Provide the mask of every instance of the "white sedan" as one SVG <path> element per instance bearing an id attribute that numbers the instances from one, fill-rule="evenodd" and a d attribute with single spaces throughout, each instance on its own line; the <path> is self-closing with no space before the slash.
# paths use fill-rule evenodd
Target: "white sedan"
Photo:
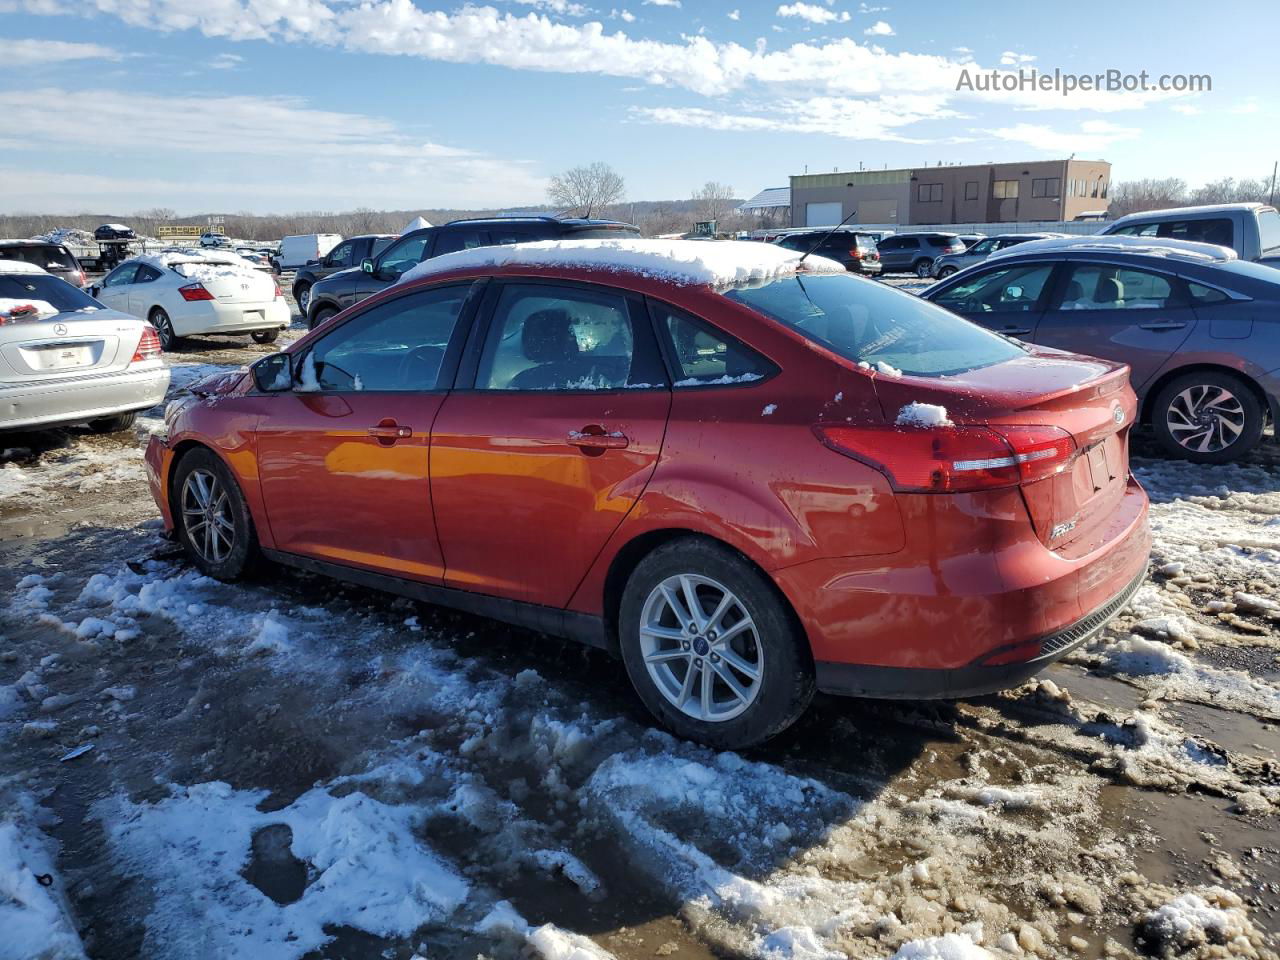
<path id="1" fill-rule="evenodd" d="M 98 433 L 131 428 L 138 413 L 163 401 L 171 375 L 160 357 L 161 347 L 158 333 L 144 321 L 106 308 L 79 289 L 31 264 L 0 260 L 0 430 L 27 429 L 85 422 Z"/>
<path id="2" fill-rule="evenodd" d="M 197 253 L 166 253 L 127 260 L 89 289 L 102 304 L 149 321 L 158 331 L 165 350 L 179 337 L 198 334 L 232 335 L 249 333 L 257 343 L 272 343 L 289 323 L 292 314 L 275 279 L 234 254 L 209 251 Z"/>

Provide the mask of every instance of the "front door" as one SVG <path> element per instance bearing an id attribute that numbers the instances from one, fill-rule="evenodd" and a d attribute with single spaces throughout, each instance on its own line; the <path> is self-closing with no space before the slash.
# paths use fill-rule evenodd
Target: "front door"
<path id="1" fill-rule="evenodd" d="M 930 298 L 933 302 L 991 330 L 1015 338 L 1029 340 L 1035 332 L 1053 270 L 1053 264 L 1032 262 L 989 267 Z"/>
<path id="2" fill-rule="evenodd" d="M 1188 336 L 1197 321 L 1182 280 L 1174 276 L 1105 263 L 1095 262 L 1069 264 L 1065 275 L 1031 339 L 1039 344 L 1126 363 L 1131 367 L 1131 384 L 1140 391 Z"/>
<path id="3" fill-rule="evenodd" d="M 447 568 L 445 584 L 488 594 L 563 608 L 603 546 L 639 498 L 657 462 L 670 406 L 670 391 L 642 301 L 606 287 L 513 281 L 496 285 L 489 299 L 492 316 L 474 377 L 474 389 L 458 389 L 446 399 L 433 429 L 431 462 L 432 494 Z"/>
<path id="4" fill-rule="evenodd" d="M 294 391 L 265 397 L 257 438 L 261 486 L 270 530 L 278 550 L 429 582 L 441 582 L 443 561 L 435 530 L 428 475 L 431 428 L 452 380 L 472 284 L 465 283 L 410 293 L 362 312 L 336 326 L 296 360 Z"/>
<path id="5" fill-rule="evenodd" d="M 137 272 L 138 264 L 133 262 L 127 262 L 109 273 L 100 284 L 96 299 L 107 307 L 126 313 L 130 313 L 129 291 Z"/>

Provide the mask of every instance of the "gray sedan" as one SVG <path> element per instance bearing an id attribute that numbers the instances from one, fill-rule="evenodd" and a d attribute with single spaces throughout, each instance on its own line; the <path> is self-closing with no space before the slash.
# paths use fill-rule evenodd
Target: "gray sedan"
<path id="1" fill-rule="evenodd" d="M 1280 270 L 1237 259 L 1231 250 L 1212 245 L 1129 237 L 1077 237 L 1026 243 L 935 284 L 920 296 L 997 332 L 1037 344 L 1128 363 L 1143 420 L 1150 423 L 1158 440 L 1171 454 L 1201 463 L 1221 463 L 1240 458 L 1261 440 L 1266 422 L 1280 420 Z"/>
<path id="2" fill-rule="evenodd" d="M 994 253 L 1028 241 L 1060 237 L 1065 235 L 1058 233 L 1022 233 L 1020 234 L 1007 234 L 985 237 L 963 251 L 945 254 L 934 259 L 931 269 L 931 276 L 941 279 L 981 262 Z"/>

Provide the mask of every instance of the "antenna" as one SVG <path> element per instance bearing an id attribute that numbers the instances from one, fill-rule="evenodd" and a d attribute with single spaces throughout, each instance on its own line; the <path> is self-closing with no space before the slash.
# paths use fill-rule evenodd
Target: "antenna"
<path id="1" fill-rule="evenodd" d="M 837 225 L 828 231 L 811 247 L 801 256 L 798 265 L 803 264 L 804 260 L 826 241 L 826 240 L 847 223 L 858 211 L 855 209 Z"/>

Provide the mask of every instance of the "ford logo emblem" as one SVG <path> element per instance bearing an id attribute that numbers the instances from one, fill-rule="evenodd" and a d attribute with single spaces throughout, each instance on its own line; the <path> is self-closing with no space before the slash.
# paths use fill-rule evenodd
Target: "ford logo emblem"
<path id="1" fill-rule="evenodd" d="M 68 334 L 68 329 L 66 325 L 62 323 L 56 323 L 53 327 L 54 335 L 62 336 Z"/>

